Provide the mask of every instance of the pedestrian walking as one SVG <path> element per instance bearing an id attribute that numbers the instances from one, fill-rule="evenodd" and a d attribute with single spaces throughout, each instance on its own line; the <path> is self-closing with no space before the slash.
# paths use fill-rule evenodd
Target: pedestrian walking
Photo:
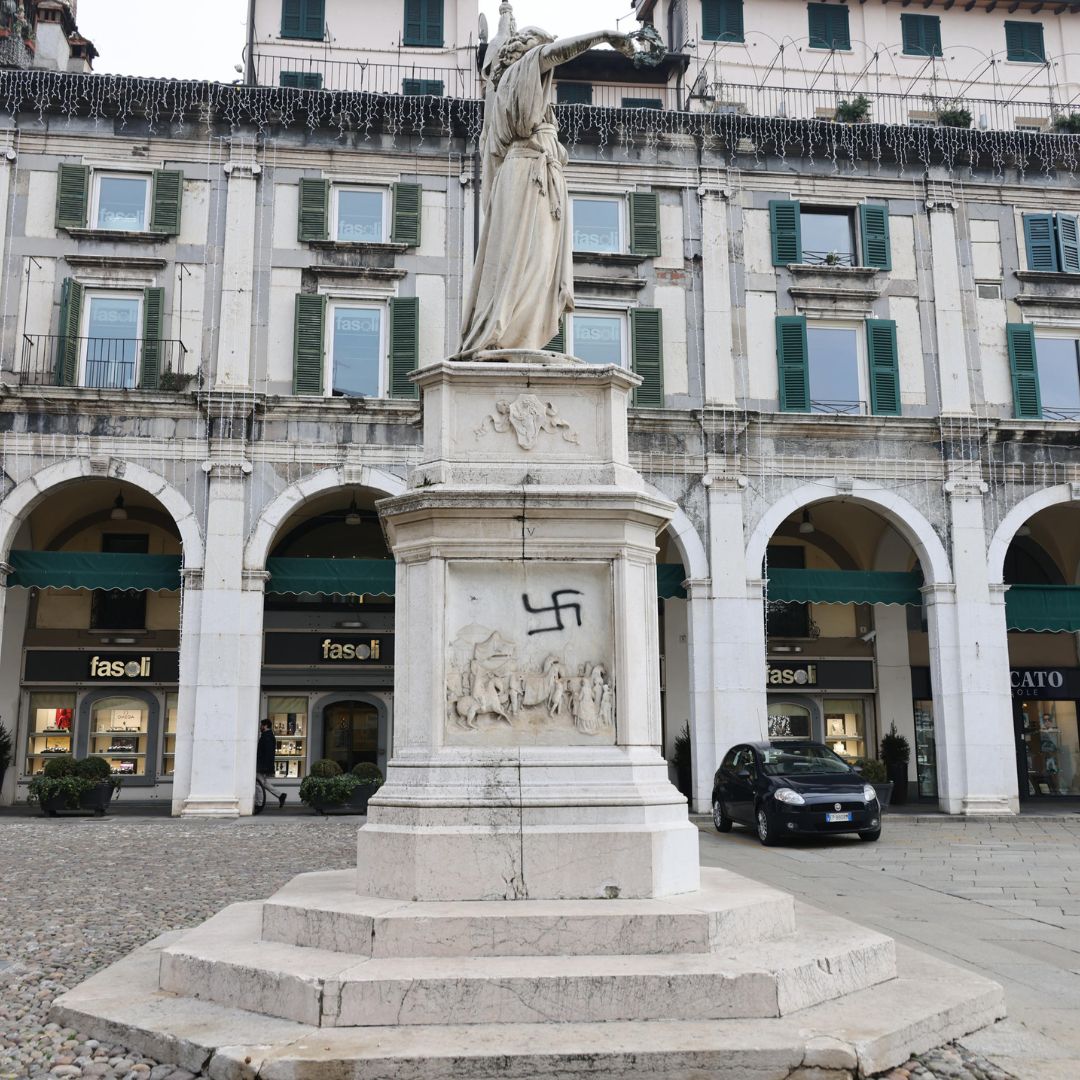
<path id="1" fill-rule="evenodd" d="M 271 782 L 274 770 L 276 747 L 276 739 L 273 733 L 271 721 L 267 718 L 260 721 L 260 733 L 257 746 L 256 771 L 259 781 L 263 786 L 267 793 L 278 798 L 280 809 L 286 801 L 287 794 L 276 789 Z"/>

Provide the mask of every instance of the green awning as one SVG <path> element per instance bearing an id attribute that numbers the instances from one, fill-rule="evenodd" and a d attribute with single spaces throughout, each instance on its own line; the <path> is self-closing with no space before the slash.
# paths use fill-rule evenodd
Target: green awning
<path id="1" fill-rule="evenodd" d="M 13 570 L 8 579 L 8 585 L 28 588 L 136 590 L 141 591 L 179 590 L 181 584 L 180 575 L 182 559 L 181 555 L 161 555 L 67 551 L 12 551 L 9 560 Z"/>
<path id="2" fill-rule="evenodd" d="M 660 599 L 686 599 L 687 594 L 683 584 L 687 576 L 682 564 L 657 564 L 657 594 Z"/>
<path id="3" fill-rule="evenodd" d="M 907 572 L 796 569 L 768 568 L 767 595 L 769 601 L 836 604 L 886 604 L 912 606 L 921 606 L 923 578 L 918 570 Z"/>
<path id="4" fill-rule="evenodd" d="M 365 595 L 393 597 L 395 589 L 395 560 L 385 560 L 316 558 L 269 558 L 266 566 L 270 576 L 266 589 L 267 593 L 302 595 Z"/>
<path id="5" fill-rule="evenodd" d="M 1005 593 L 1007 625 L 1010 630 L 1022 631 L 1073 632 L 1080 631 L 1080 587 L 1069 586 L 1011 585 Z"/>

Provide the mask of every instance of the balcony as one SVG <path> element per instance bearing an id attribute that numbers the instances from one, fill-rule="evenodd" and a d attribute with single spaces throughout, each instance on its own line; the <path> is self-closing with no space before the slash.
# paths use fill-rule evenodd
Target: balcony
<path id="1" fill-rule="evenodd" d="M 34 386 L 74 386 L 112 390 L 144 389 L 180 392 L 198 387 L 201 373 L 190 363 L 188 350 L 180 340 L 96 338 L 51 335 L 24 335 L 20 365 L 16 373 L 18 384 Z"/>

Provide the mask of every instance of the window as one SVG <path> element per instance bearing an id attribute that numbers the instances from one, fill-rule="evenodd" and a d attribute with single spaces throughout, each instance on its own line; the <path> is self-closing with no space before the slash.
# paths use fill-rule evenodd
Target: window
<path id="1" fill-rule="evenodd" d="M 1080 342 L 1076 338 L 1036 336 L 1036 363 L 1043 418 L 1063 420 L 1080 420 Z"/>
<path id="2" fill-rule="evenodd" d="M 727 42 L 744 42 L 743 0 L 702 0 L 702 36 L 705 40 Z"/>
<path id="3" fill-rule="evenodd" d="M 942 54 L 939 16 L 902 13 L 901 23 L 903 46 L 903 54 L 926 57 L 940 57 Z"/>
<path id="4" fill-rule="evenodd" d="M 321 41 L 324 37 L 325 19 L 325 0 L 282 0 L 281 38 L 289 38 Z"/>
<path id="5" fill-rule="evenodd" d="M 770 739 L 786 739 L 807 740 L 812 738 L 811 715 L 809 709 L 803 706 L 788 702 L 774 702 L 770 701 L 768 705 L 768 733 Z"/>
<path id="6" fill-rule="evenodd" d="M 386 192 L 382 190 L 345 187 L 334 187 L 335 219 L 334 234 L 336 241 L 344 243 L 381 243 L 385 241 L 387 229 L 386 214 L 387 203 Z"/>
<path id="7" fill-rule="evenodd" d="M 593 101 L 593 88 L 591 84 L 585 83 L 574 83 L 559 81 L 556 86 L 556 100 L 558 104 L 572 104 L 591 105 Z"/>
<path id="8" fill-rule="evenodd" d="M 183 174 L 172 169 L 145 173 L 93 171 L 87 166 L 62 164 L 57 172 L 56 226 L 62 229 L 83 229 L 89 227 L 100 231 L 142 233 L 151 232 L 173 235 L 179 233 L 183 182 Z"/>
<path id="9" fill-rule="evenodd" d="M 1034 63 L 1045 62 L 1043 27 L 1041 23 L 1004 21 L 1007 56 L 1008 61 Z"/>
<path id="10" fill-rule="evenodd" d="M 1024 233 L 1029 271 L 1080 273 L 1080 226 L 1076 215 L 1057 213 L 1023 214 Z"/>
<path id="11" fill-rule="evenodd" d="M 417 46 L 440 47 L 444 46 L 444 0 L 405 0 L 404 11 L 404 25 L 403 44 L 407 46 Z"/>
<path id="12" fill-rule="evenodd" d="M 766 607 L 766 636 L 804 638 L 809 637 L 810 625 L 810 608 L 809 603 L 767 600 Z M 780 569 L 805 569 L 805 548 L 801 546 L 786 545 L 771 545 L 767 547 L 766 565 L 762 575 L 767 579 L 769 567 Z"/>
<path id="13" fill-rule="evenodd" d="M 341 243 L 399 243 L 409 247 L 419 246 L 421 238 L 422 210 L 422 190 L 419 184 L 397 183 L 389 189 L 344 184 L 332 186 L 327 178 L 305 178 L 300 181 L 298 203 L 298 240 L 309 243 L 331 241 Z"/>
<path id="14" fill-rule="evenodd" d="M 282 87 L 315 90 L 322 89 L 323 81 L 322 74 L 315 72 L 304 72 L 282 71 L 279 78 L 279 82 Z"/>
<path id="15" fill-rule="evenodd" d="M 102 630 L 124 630 L 145 629 L 146 617 L 146 592 L 138 590 L 96 590 L 93 595 L 91 614 L 91 629 Z M 145 534 L 121 533 L 107 533 L 102 536 L 102 553 L 133 554 L 147 554 L 149 550 L 149 536 Z"/>
<path id="16" fill-rule="evenodd" d="M 805 316 L 781 316 L 776 319 L 780 411 L 840 414 L 863 414 L 866 410 L 867 400 L 874 415 L 899 415 L 901 411 L 896 326 L 893 320 L 871 319 L 865 322 L 865 336 L 852 326 L 808 325 Z M 865 362 L 860 355 L 865 340 Z"/>
<path id="17" fill-rule="evenodd" d="M 380 397 L 383 392 L 384 351 L 383 336 L 383 307 L 342 301 L 332 304 L 330 363 L 328 383 L 334 396 L 365 397 Z"/>
<path id="18" fill-rule="evenodd" d="M 569 317 L 571 329 L 572 355 L 590 363 L 626 366 L 626 335 L 625 330 L 626 316 L 621 313 L 589 312 L 576 312 Z"/>
<path id="19" fill-rule="evenodd" d="M 793 264 L 807 264 L 825 266 L 866 266 L 886 270 L 891 269 L 891 247 L 887 206 L 867 202 L 858 206 L 858 229 L 855 228 L 854 210 L 842 207 L 804 207 L 796 200 L 771 200 L 769 205 L 773 264 L 777 266 Z"/>
<path id="20" fill-rule="evenodd" d="M 826 699 L 824 703 L 825 740 L 830 749 L 839 756 L 853 760 L 866 757 L 864 703 L 859 699 L 844 700 Z"/>
<path id="21" fill-rule="evenodd" d="M 406 96 L 431 96 L 440 97 L 444 96 L 444 83 L 440 80 L 407 78 L 403 80 L 402 89 L 402 94 Z"/>
<path id="22" fill-rule="evenodd" d="M 270 719 L 275 739 L 275 778 L 303 778 L 305 774 L 308 710 L 308 700 L 306 696 L 290 696 L 286 697 L 268 697 L 265 716 Z"/>
<path id="23" fill-rule="evenodd" d="M 141 699 L 124 697 L 101 698 L 92 705 L 90 720 L 89 755 L 106 758 L 112 773 L 119 776 L 146 776 L 150 724 L 149 705 Z"/>
<path id="24" fill-rule="evenodd" d="M 81 386 L 114 389 L 132 389 L 136 384 L 142 301 L 140 294 L 109 293 L 87 294 L 83 350 Z"/>
<path id="25" fill-rule="evenodd" d="M 74 752 L 73 744 L 76 697 L 74 693 L 38 693 L 30 695 L 29 706 L 28 739 L 25 772 L 29 775 L 40 774 L 46 762 L 54 756 L 70 757 Z"/>
<path id="26" fill-rule="evenodd" d="M 388 305 L 358 299 L 354 301 L 342 299 L 331 302 L 323 295 L 302 293 L 296 296 L 294 343 L 294 393 L 300 395 L 381 396 L 416 397 L 416 390 L 407 377 L 419 364 L 419 303 L 416 297 L 392 297 Z"/>
<path id="27" fill-rule="evenodd" d="M 813 48 L 833 50 L 850 50 L 849 15 L 847 8 L 819 3 L 809 3 L 808 7 L 809 47 Z"/>
<path id="28" fill-rule="evenodd" d="M 619 199 L 587 197 L 573 197 L 572 205 L 573 250 L 582 252 L 619 253 L 623 251 L 623 202 Z"/>

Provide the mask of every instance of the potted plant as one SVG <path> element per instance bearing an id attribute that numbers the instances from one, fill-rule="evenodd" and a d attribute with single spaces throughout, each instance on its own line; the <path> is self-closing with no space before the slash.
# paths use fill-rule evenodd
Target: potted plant
<path id="1" fill-rule="evenodd" d="M 1059 114 L 1054 118 L 1053 127 L 1055 132 L 1065 134 L 1080 134 L 1080 113 L 1074 112 L 1070 112 L 1067 114 Z"/>
<path id="2" fill-rule="evenodd" d="M 38 802 L 46 816 L 56 816 L 62 811 L 90 811 L 103 817 L 121 781 L 112 775 L 108 761 L 98 756 L 77 760 L 66 756 L 46 762 L 41 774 L 34 777 L 29 786 L 29 800 Z"/>
<path id="3" fill-rule="evenodd" d="M 972 115 L 969 110 L 960 107 L 948 108 L 939 109 L 937 116 L 938 122 L 943 126 L 964 129 L 971 128 Z"/>
<path id="4" fill-rule="evenodd" d="M 886 768 L 882 761 L 875 759 L 859 759 L 854 766 L 859 774 L 874 787 L 880 807 L 884 809 L 889 806 L 893 790 L 893 784 L 889 781 Z"/>
<path id="5" fill-rule="evenodd" d="M 368 800 L 379 790 L 385 779 L 377 766 L 369 762 L 361 762 L 353 768 L 352 774 L 359 782 L 350 799 L 350 805 L 360 813 L 366 815 L 368 811 Z"/>
<path id="6" fill-rule="evenodd" d="M 843 99 L 837 103 L 835 118 L 838 123 L 859 123 L 868 121 L 870 113 L 870 100 L 866 95 L 860 94 L 849 101 Z"/>
<path id="7" fill-rule="evenodd" d="M 2 790 L 5 774 L 12 761 L 13 755 L 13 743 L 11 735 L 5 726 L 0 722 L 0 792 Z"/>
<path id="8" fill-rule="evenodd" d="M 164 391 L 171 391 L 182 392 L 186 391 L 195 376 L 191 373 L 174 372 L 170 367 L 161 373 L 158 380 L 158 389 Z"/>
<path id="9" fill-rule="evenodd" d="M 688 802 L 692 799 L 692 753 L 688 720 L 674 740 L 672 763 L 676 773 L 676 785 L 679 791 L 687 798 Z"/>
<path id="10" fill-rule="evenodd" d="M 910 758 L 910 745 L 907 739 L 897 732 L 896 725 L 892 723 L 888 732 L 881 739 L 880 755 L 889 781 L 893 784 L 892 801 L 893 805 L 905 805 L 907 801 L 908 781 L 908 765 Z"/>
<path id="11" fill-rule="evenodd" d="M 351 773 L 344 773 L 338 762 L 328 759 L 323 759 L 312 764 L 309 774 L 301 783 L 299 794 L 300 800 L 321 815 L 330 810 L 345 809 L 349 812 L 355 812 L 348 806 L 356 788 L 361 784 L 360 779 Z"/>

